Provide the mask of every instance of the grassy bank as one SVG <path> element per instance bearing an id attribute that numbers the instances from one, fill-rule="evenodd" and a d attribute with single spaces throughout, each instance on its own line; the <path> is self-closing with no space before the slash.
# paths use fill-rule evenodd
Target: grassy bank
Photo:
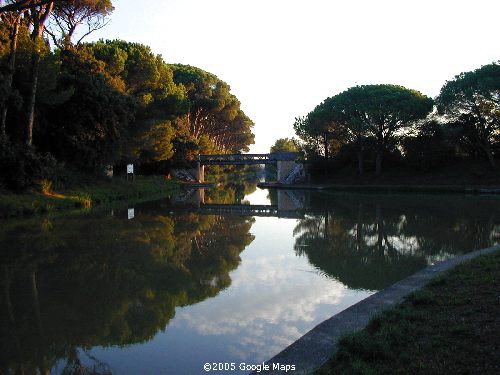
<path id="1" fill-rule="evenodd" d="M 88 208 L 117 201 L 135 201 L 155 198 L 178 189 L 179 185 L 175 182 L 168 180 L 160 176 L 150 176 L 146 177 L 136 176 L 135 181 L 131 182 L 119 177 L 111 179 L 89 179 L 84 183 L 61 190 L 51 188 L 50 183 L 42 183 L 39 190 L 20 194 L 16 194 L 6 191 L 0 191 L 0 218 L 24 216 L 55 211 Z"/>
<path id="2" fill-rule="evenodd" d="M 385 312 L 373 319 L 363 331 L 347 336 L 340 340 L 338 350 L 331 360 L 319 370 L 317 374 L 470 374 L 474 373 L 491 374 L 500 374 L 500 363 L 498 359 L 500 352 L 500 304 L 498 299 L 500 294 L 500 251 L 466 263 L 439 277 L 422 290 L 412 295 L 401 304 Z"/>

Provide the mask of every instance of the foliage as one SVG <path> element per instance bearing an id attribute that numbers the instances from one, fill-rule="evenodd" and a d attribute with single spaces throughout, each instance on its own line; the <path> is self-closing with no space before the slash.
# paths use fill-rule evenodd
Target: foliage
<path id="1" fill-rule="evenodd" d="M 356 138 L 363 137 L 373 137 L 376 141 L 376 171 L 377 175 L 381 173 L 381 169 L 383 153 L 396 143 L 403 129 L 413 126 L 419 120 L 425 117 L 432 109 L 433 101 L 419 92 L 394 85 L 366 85 L 353 87 L 325 102 L 330 112 L 330 117 L 340 124 L 345 133 L 354 134 Z"/>
<path id="2" fill-rule="evenodd" d="M 465 200 L 458 196 L 447 196 L 388 194 L 368 194 L 363 190 L 365 194 L 330 194 L 326 200 L 323 196 L 311 195 L 305 217 L 299 220 L 294 230 L 296 255 L 306 256 L 309 262 L 323 273 L 354 289 L 381 290 L 427 266 L 430 262 L 463 253 L 475 249 L 485 248 L 495 243 L 499 237 L 495 229 L 500 222 L 495 216 L 495 207 L 499 208 L 499 201 L 493 198 L 483 205 L 473 200 Z M 483 209 L 490 206 L 490 210 Z"/>
<path id="3" fill-rule="evenodd" d="M 83 37 L 107 24 L 106 18 L 114 9 L 112 0 L 51 1 L 38 0 L 29 2 L 15 1 L 1 7 L 0 34 L 0 105 L 2 116 L 0 139 L 9 139 L 14 143 L 29 143 L 42 152 L 49 152 L 58 160 L 86 172 L 100 173 L 107 165 L 133 163 L 149 167 L 162 166 L 157 172 L 164 172 L 168 161 L 192 159 L 200 152 L 236 152 L 246 150 L 253 141 L 252 122 L 242 111 L 238 99 L 230 93 L 230 86 L 212 74 L 193 67 L 166 64 L 162 57 L 154 54 L 148 46 L 121 40 L 108 40 L 82 44 Z M 56 48 L 52 51 L 43 37 L 44 32 L 51 36 Z M 82 25 L 88 29 L 76 33 Z M 75 35 L 82 36 L 79 40 L 72 40 Z"/>
<path id="4" fill-rule="evenodd" d="M 61 90 L 66 90 L 71 88 L 74 92 L 70 99 L 63 104 L 48 106 L 45 118 L 47 123 L 38 133 L 40 147 L 52 153 L 58 158 L 87 171 L 100 171 L 105 164 L 112 164 L 120 159 L 125 152 L 126 142 L 130 132 L 130 126 L 133 120 L 136 103 L 133 99 L 120 92 L 113 86 L 99 61 L 95 60 L 86 50 L 66 50 L 62 55 L 62 66 L 58 84 Z"/>
<path id="5" fill-rule="evenodd" d="M 13 190 L 20 191 L 35 186 L 40 181 L 44 179 L 55 181 L 59 180 L 62 174 L 61 169 L 62 167 L 52 155 L 48 153 L 39 153 L 29 146 L 19 145 L 15 145 L 5 142 L 1 144 L 0 155 L 0 185 Z"/>
<path id="6" fill-rule="evenodd" d="M 341 150 L 352 150 L 358 161 L 358 174 L 363 175 L 365 154 L 373 146 L 377 176 L 381 173 L 383 157 L 395 152 L 400 140 L 406 136 L 407 129 L 413 127 L 430 112 L 433 106 L 433 101 L 417 91 L 394 85 L 364 85 L 349 88 L 348 90 L 326 99 L 305 117 L 300 117 L 295 120 L 294 127 L 296 132 L 305 144 L 309 152 L 316 153 L 323 152 L 327 160 L 329 152 L 339 154 Z"/>
<path id="7" fill-rule="evenodd" d="M 70 48 L 73 44 L 72 38 L 78 26 L 85 24 L 87 29 L 77 41 L 75 45 L 79 45 L 84 38 L 94 31 L 106 26 L 106 17 L 109 16 L 114 9 L 111 0 L 74 0 L 72 1 L 56 1 L 54 4 L 54 10 L 51 15 L 50 21 L 46 31 L 52 38 L 55 45 L 62 49 Z"/>
<path id="8" fill-rule="evenodd" d="M 109 211 L 55 218 L 49 216 L 41 219 L 13 222 L 0 228 L 0 263 L 6 292 L 0 295 L 2 306 L 13 306 L 10 315 L 5 308 L 0 311 L 0 347 L 3 354 L 0 360 L 0 371 L 11 372 L 21 367 L 26 370 L 51 368 L 58 363 L 77 363 L 80 350 L 96 346 L 121 346 L 144 342 L 166 327 L 175 314 L 178 307 L 194 304 L 216 295 L 231 284 L 230 272 L 240 265 L 240 252 L 255 238 L 249 233 L 253 220 L 242 217 L 201 216 L 193 213 L 185 213 L 173 216 L 165 214 L 169 210 L 156 201 L 153 205 L 135 206 L 141 214 L 133 220 L 127 220 L 127 210 L 117 209 L 110 216 Z M 18 293 L 28 280 L 37 294 L 26 299 L 26 293 Z M 22 348 L 11 345 L 15 337 L 23 343 Z M 42 329 L 44 333 L 43 341 L 37 339 Z M 34 310 L 39 320 L 31 317 Z"/>
<path id="9" fill-rule="evenodd" d="M 500 134 L 500 63 L 492 63 L 470 72 L 466 72 L 456 76 L 454 80 L 446 82 L 436 100 L 439 112 L 444 116 L 444 122 L 451 127 L 455 140 L 467 153 L 479 152 L 488 158 L 491 166 L 495 168 L 495 156 L 492 149 Z"/>
<path id="10" fill-rule="evenodd" d="M 171 66 L 174 74 L 174 81 L 185 88 L 188 107 L 187 114 L 177 121 L 177 126 L 186 134 L 191 135 L 194 142 L 200 144 L 203 137 L 215 147 L 220 152 L 235 152 L 248 151 L 248 146 L 254 142 L 254 137 L 251 131 L 253 123 L 240 108 L 240 102 L 230 91 L 229 85 L 214 75 L 192 66 L 176 64 Z"/>
<path id="11" fill-rule="evenodd" d="M 195 158 L 198 153 L 215 153 L 245 150 L 254 139 L 251 130 L 252 122 L 241 110 L 239 101 L 229 92 L 229 86 L 213 75 L 193 67 L 169 66 L 160 55 L 153 54 L 150 47 L 117 39 L 84 44 L 77 47 L 66 46 L 63 50 L 47 51 L 41 56 L 39 67 L 39 97 L 36 108 L 38 126 L 34 127 L 34 141 L 38 150 L 51 153 L 56 159 L 84 171 L 100 173 L 105 166 L 130 162 L 140 165 L 159 166 L 170 160 L 181 163 Z M 23 102 L 30 89 L 29 75 L 31 54 L 31 44 L 26 28 L 22 27 L 19 36 L 16 71 L 12 94 L 0 87 L 1 101 L 6 103 L 9 96 Z M 14 105 L 15 100 L 10 100 L 7 135 L 15 143 L 24 141 L 23 124 L 25 117 L 24 111 Z M 202 132 L 189 124 L 194 112 L 206 114 L 208 120 L 198 120 L 207 126 Z M 0 29 L 0 36 L 6 35 L 7 29 Z M 5 56 L 9 49 L 1 49 L 0 53 Z M 174 81 L 174 70 L 177 74 L 178 83 Z M 162 167 L 156 171 L 164 172 L 166 168 Z M 189 72 L 194 74 L 190 79 Z"/>
<path id="12" fill-rule="evenodd" d="M 416 169 L 425 171 L 434 169 L 452 162 L 455 158 L 455 153 L 454 146 L 447 130 L 444 126 L 436 121 L 431 120 L 424 123 L 418 128 L 418 133 L 413 136 L 408 136 L 403 139 L 401 143 L 404 151 L 404 157 L 409 166 Z"/>
<path id="13" fill-rule="evenodd" d="M 295 139 L 291 138 L 281 138 L 276 140 L 274 144 L 271 146 L 270 151 L 271 153 L 284 152 L 299 152 L 299 148 Z"/>

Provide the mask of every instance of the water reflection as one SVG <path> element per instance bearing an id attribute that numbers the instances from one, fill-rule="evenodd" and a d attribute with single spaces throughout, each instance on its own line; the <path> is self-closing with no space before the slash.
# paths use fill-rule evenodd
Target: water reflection
<path id="1" fill-rule="evenodd" d="M 66 358 L 66 369 L 79 368 L 78 348 L 90 349 L 95 346 L 124 346 L 149 340 L 160 330 L 164 329 L 173 317 L 177 306 L 186 306 L 214 296 L 231 283 L 229 272 L 237 267 L 240 261 L 240 253 L 254 238 L 249 232 L 252 222 L 251 218 L 240 217 L 200 216 L 192 213 L 170 216 L 151 210 L 135 210 L 135 220 L 128 220 L 127 211 L 113 216 L 105 214 L 5 223 L 0 234 L 2 285 L 0 320 L 1 340 L 0 372 L 45 373 L 53 367 L 59 359 Z"/>
<path id="2" fill-rule="evenodd" d="M 268 359 L 328 316 L 440 259 L 500 242 L 500 200 L 489 197 L 331 194 L 296 191 L 272 191 L 264 201 L 253 185 L 240 184 L 224 190 L 186 191 L 178 196 L 133 207 L 133 219 L 129 220 L 131 207 L 84 215 L 3 221 L 0 230 L 0 373 L 62 373 L 107 372 L 119 368 L 124 373 L 159 373 L 167 369 L 181 373 L 203 373 L 202 364 L 213 359 L 256 361 Z M 146 345 L 155 346 L 157 357 L 154 361 L 145 359 Z M 134 347 L 137 357 L 125 361 Z M 114 348 L 111 354 L 101 348 Z"/>
<path id="3" fill-rule="evenodd" d="M 500 212 L 500 202 L 497 198 L 453 197 L 440 196 L 384 195 L 332 195 L 313 195 L 308 204 L 308 214 L 299 222 L 294 231 L 296 238 L 294 249 L 297 255 L 306 256 L 310 262 L 327 275 L 336 278 L 350 288 L 359 289 L 380 290 L 434 262 L 461 253 L 490 246 L 500 241 L 500 219 L 494 212 Z"/>

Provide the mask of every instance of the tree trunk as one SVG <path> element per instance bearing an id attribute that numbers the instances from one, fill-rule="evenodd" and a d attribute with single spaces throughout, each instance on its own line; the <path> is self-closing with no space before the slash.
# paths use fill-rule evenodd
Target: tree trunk
<path id="1" fill-rule="evenodd" d="M 38 80 L 39 67 L 41 58 L 38 50 L 33 57 L 32 60 L 31 70 L 32 74 L 31 81 L 30 92 L 28 100 L 27 113 L 27 126 L 26 143 L 30 146 L 32 145 L 33 137 L 33 130 L 35 114 L 36 92 L 37 92 Z"/>
<path id="2" fill-rule="evenodd" d="M 328 140 L 328 134 L 324 132 L 323 137 L 325 153 L 325 175 L 328 176 L 328 163 L 329 159 Z"/>
<path id="3" fill-rule="evenodd" d="M 17 50 L 17 43 L 19 31 L 20 18 L 18 15 L 14 21 L 13 28 L 10 37 L 10 48 L 8 60 L 8 65 L 9 69 L 6 81 L 9 94 L 10 95 L 15 67 L 16 56 Z M 2 112 L 1 125 L 0 135 L 4 140 L 6 137 L 6 122 L 8 110 L 8 101 L 3 104 Z"/>
<path id="4" fill-rule="evenodd" d="M 490 165 L 493 170 L 496 170 L 496 163 L 492 153 L 489 144 L 487 145 L 482 147 L 482 148 L 488 159 Z"/>
<path id="5" fill-rule="evenodd" d="M 27 116 L 26 143 L 30 146 L 32 145 L 33 137 L 33 130 L 35 115 L 35 110 L 36 96 L 38 84 L 38 77 L 41 55 L 40 44 L 43 43 L 43 38 L 44 25 L 53 9 L 54 1 L 42 6 L 38 10 L 34 9 L 32 14 L 33 22 L 33 30 L 31 34 L 31 38 L 34 44 L 35 51 L 32 58 L 30 91 L 28 99 L 27 110 Z"/>

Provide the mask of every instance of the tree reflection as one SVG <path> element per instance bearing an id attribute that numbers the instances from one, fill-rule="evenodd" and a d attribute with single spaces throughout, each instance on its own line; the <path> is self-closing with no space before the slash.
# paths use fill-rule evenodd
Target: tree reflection
<path id="1" fill-rule="evenodd" d="M 307 256 L 310 262 L 322 272 L 337 279 L 351 288 L 357 289 L 380 290 L 412 274 L 432 262 L 452 255 L 490 246 L 499 240 L 500 217 L 494 215 L 500 208 L 499 199 L 491 199 L 488 203 L 492 211 L 484 211 L 484 205 L 478 205 L 476 200 L 460 197 L 419 196 L 331 195 L 326 198 L 324 194 L 319 200 L 313 196 L 305 218 L 300 220 L 294 231 L 296 237 L 295 250 L 298 255 Z"/>
<path id="2" fill-rule="evenodd" d="M 84 373 L 78 352 L 97 346 L 123 346 L 150 340 L 159 330 L 164 329 L 175 314 L 176 307 L 192 304 L 215 295 L 230 284 L 229 272 L 239 265 L 241 252 L 254 238 L 248 233 L 254 220 L 242 217 L 200 216 L 192 213 L 170 216 L 159 209 L 155 211 L 145 210 L 138 220 L 126 220 L 126 213 L 105 214 L 13 222 L 7 222 L 0 231 L 0 252 L 2 291 L 0 299 L 0 373 L 46 373 L 60 360 L 66 361 L 66 373 Z"/>

